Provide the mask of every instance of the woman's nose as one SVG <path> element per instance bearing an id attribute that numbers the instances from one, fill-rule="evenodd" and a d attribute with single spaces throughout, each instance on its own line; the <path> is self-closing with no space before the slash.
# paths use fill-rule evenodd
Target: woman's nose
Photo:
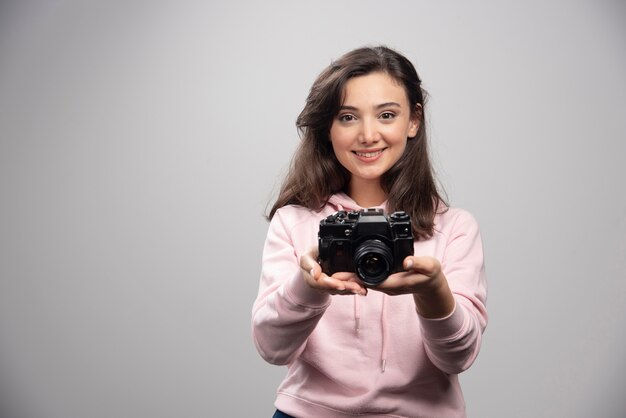
<path id="1" fill-rule="evenodd" d="M 361 143 L 366 144 L 374 143 L 380 140 L 380 135 L 377 129 L 376 125 L 374 121 L 363 120 L 361 126 L 361 131 L 359 139 Z"/>

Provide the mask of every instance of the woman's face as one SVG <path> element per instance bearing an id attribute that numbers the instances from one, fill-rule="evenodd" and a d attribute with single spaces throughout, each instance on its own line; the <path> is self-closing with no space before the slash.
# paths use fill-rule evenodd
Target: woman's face
<path id="1" fill-rule="evenodd" d="M 352 190 L 365 182 L 376 182 L 380 185 L 380 178 L 386 172 L 399 160 L 405 149 L 408 137 L 415 137 L 420 123 L 411 108 L 404 88 L 386 73 L 376 72 L 349 79 L 345 86 L 344 99 L 338 114 L 331 123 L 330 138 L 334 152 L 339 162 L 351 173 L 350 186 Z"/>

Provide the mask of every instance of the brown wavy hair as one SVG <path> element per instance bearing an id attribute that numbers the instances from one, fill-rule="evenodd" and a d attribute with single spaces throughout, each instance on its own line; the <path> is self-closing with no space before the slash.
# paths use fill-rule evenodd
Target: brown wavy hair
<path id="1" fill-rule="evenodd" d="M 406 212 L 411 216 L 414 235 L 418 239 L 432 237 L 435 213 L 439 210 L 446 210 L 448 206 L 438 188 L 429 156 L 424 114 L 426 93 L 421 84 L 421 80 L 411 62 L 401 54 L 385 46 L 375 46 L 352 50 L 330 64 L 317 78 L 311 88 L 304 108 L 297 119 L 296 124 L 301 139 L 277 198 L 267 216 L 270 220 L 279 208 L 290 204 L 303 206 L 313 210 L 321 210 L 333 194 L 347 190 L 351 175 L 339 162 L 334 153 L 329 135 L 331 126 L 340 109 L 344 96 L 345 83 L 351 78 L 383 71 L 405 88 L 410 105 L 419 121 L 419 128 L 415 137 L 409 139 L 403 154 L 394 166 L 381 177 L 381 186 L 388 196 L 387 208 L 390 212 L 401 210 Z"/>

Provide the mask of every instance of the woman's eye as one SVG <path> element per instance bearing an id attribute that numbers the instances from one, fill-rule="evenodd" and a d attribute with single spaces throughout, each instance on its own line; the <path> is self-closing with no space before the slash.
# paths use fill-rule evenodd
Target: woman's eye
<path id="1" fill-rule="evenodd" d="M 383 119 L 393 119 L 395 116 L 395 114 L 391 112 L 383 112 L 380 117 Z"/>
<path id="2" fill-rule="evenodd" d="M 349 122 L 354 120 L 355 119 L 353 115 L 349 114 L 344 114 L 346 115 L 341 115 L 339 116 L 339 120 L 343 122 Z"/>

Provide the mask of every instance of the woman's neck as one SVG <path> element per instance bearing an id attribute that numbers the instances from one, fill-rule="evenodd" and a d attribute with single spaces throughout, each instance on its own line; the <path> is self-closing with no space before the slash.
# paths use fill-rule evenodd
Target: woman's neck
<path id="1" fill-rule="evenodd" d="M 378 179 L 374 180 L 352 179 L 349 184 L 348 191 L 349 196 L 360 206 L 364 208 L 367 208 L 379 206 L 385 202 L 388 196 L 383 190 Z"/>

